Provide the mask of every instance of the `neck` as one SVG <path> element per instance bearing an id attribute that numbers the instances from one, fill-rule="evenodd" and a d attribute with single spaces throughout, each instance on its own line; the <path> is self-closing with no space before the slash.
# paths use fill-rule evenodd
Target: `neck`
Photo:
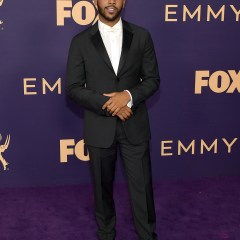
<path id="1" fill-rule="evenodd" d="M 99 20 L 105 24 L 111 27 L 112 27 L 120 20 L 120 16 L 116 19 L 114 21 L 110 21 L 104 18 L 100 15 L 99 16 Z"/>

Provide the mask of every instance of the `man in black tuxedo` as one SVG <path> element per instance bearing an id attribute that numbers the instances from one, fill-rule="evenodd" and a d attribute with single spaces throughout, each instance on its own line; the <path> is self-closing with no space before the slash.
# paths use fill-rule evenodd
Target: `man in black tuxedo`
<path id="1" fill-rule="evenodd" d="M 120 14 L 125 5 L 125 0 L 96 0 L 95 4 L 99 12 L 99 19 L 97 23 L 73 37 L 69 50 L 66 77 L 67 95 L 84 108 L 84 129 L 83 136 L 89 152 L 91 171 L 93 176 L 95 200 L 95 214 L 98 225 L 98 237 L 102 240 L 115 240 L 116 232 L 115 226 L 116 222 L 115 206 L 113 196 L 113 185 L 115 173 L 115 167 L 118 145 L 126 174 L 135 226 L 140 240 L 148 240 L 157 239 L 156 229 L 156 220 L 152 184 L 152 178 L 149 145 L 149 140 L 151 136 L 147 109 L 145 101 L 158 90 L 160 81 L 157 61 L 152 39 L 148 31 L 143 28 L 121 19 Z"/>

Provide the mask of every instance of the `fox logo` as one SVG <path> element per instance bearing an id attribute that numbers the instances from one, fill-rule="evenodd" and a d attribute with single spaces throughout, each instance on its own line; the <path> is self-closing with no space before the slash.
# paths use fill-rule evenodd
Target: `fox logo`
<path id="1" fill-rule="evenodd" d="M 10 135 L 7 135 L 6 141 L 5 141 L 4 145 L 0 145 L 0 161 L 2 164 L 5 171 L 6 169 L 6 167 L 9 163 L 3 158 L 2 153 L 6 151 L 4 150 L 7 150 L 9 146 L 10 140 Z M 0 143 L 2 139 L 1 133 L 0 136 Z"/>
<path id="2" fill-rule="evenodd" d="M 76 3 L 74 4 L 72 0 L 56 0 L 57 5 L 56 10 L 57 8 L 57 26 L 64 26 L 65 24 L 65 20 L 71 18 L 78 24 L 81 25 L 86 25 L 91 24 L 93 25 L 98 19 L 97 9 L 96 9 L 95 5 L 94 0 L 88 0 L 90 1 L 84 0 L 80 0 Z"/>

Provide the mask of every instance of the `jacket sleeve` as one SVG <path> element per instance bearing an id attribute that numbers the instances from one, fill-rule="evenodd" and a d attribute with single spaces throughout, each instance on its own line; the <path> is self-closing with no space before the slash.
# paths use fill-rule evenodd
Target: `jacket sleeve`
<path id="1" fill-rule="evenodd" d="M 102 111 L 102 107 L 109 97 L 102 95 L 95 91 L 86 88 L 86 77 L 85 72 L 84 61 L 83 57 L 81 53 L 80 45 L 75 36 L 72 40 L 70 46 L 68 54 L 66 74 L 66 94 L 74 101 L 81 106 L 89 110 L 94 112 L 99 115 L 106 116 L 112 116 L 106 109 Z"/>
<path id="2" fill-rule="evenodd" d="M 141 80 L 138 85 L 133 88 L 127 90 L 131 91 L 130 92 L 132 96 L 133 104 L 133 110 L 135 110 L 139 104 L 147 99 L 152 95 L 154 94 L 154 92 L 158 90 L 160 84 L 160 80 L 158 66 L 157 60 L 154 48 L 153 42 L 151 36 L 149 32 L 147 32 L 147 34 L 145 42 L 144 51 L 142 60 L 141 75 Z"/>

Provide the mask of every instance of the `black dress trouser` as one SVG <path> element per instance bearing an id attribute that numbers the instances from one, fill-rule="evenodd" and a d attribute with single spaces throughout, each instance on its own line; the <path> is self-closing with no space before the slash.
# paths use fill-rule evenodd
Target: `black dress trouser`
<path id="1" fill-rule="evenodd" d="M 119 144 L 120 154 L 123 161 L 123 166 L 127 177 L 128 189 L 130 196 L 131 204 L 136 231 L 140 240 L 157 240 L 157 234 L 155 233 L 156 223 L 156 219 L 152 185 L 152 178 L 149 145 L 148 141 L 144 142 L 139 145 L 133 145 L 128 142 L 122 124 L 122 122 L 118 117 L 117 122 L 116 133 L 114 141 L 110 148 L 99 148 L 87 145 L 90 158 L 90 165 L 94 183 L 95 205 L 95 216 L 97 221 L 98 227 L 97 233 L 100 240 L 114 240 L 116 235 L 116 217 L 115 206 L 113 196 L 113 184 L 115 176 L 115 166 L 117 155 L 117 147 Z"/>

